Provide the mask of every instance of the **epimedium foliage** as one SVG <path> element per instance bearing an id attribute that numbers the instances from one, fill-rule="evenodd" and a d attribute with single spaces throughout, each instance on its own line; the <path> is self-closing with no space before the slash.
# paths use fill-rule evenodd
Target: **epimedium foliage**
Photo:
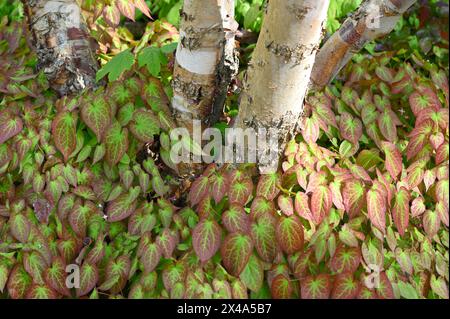
<path id="1" fill-rule="evenodd" d="M 35 57 L 26 44 L 23 24 L 4 19 L 0 26 L 0 62 L 3 67 L 0 80 L 0 297 L 13 298 L 408 298 L 448 298 L 449 154 L 449 104 L 448 69 L 443 68 L 442 51 L 405 49 L 400 41 L 382 53 L 358 54 L 341 74 L 339 80 L 321 92 L 313 92 L 307 99 L 299 133 L 286 147 L 281 170 L 260 177 L 254 165 L 248 164 L 237 167 L 211 165 L 182 192 L 168 154 L 170 147 L 169 130 L 174 127 L 169 111 L 170 79 L 176 30 L 171 24 L 157 20 L 148 24 L 141 40 L 133 42 L 121 39 L 114 48 L 127 48 L 110 53 L 113 57 L 97 74 L 109 79 L 107 87 L 77 97 L 56 99 L 42 73 L 34 74 Z M 69 263 L 80 266 L 80 288 L 68 289 L 65 283 Z M 99 43 L 106 48 L 113 42 L 107 39 Z M 367 284 L 375 273 L 376 287 Z M 441 50 L 449 45 L 440 39 Z M 399 32 L 412 26 L 405 24 Z"/>

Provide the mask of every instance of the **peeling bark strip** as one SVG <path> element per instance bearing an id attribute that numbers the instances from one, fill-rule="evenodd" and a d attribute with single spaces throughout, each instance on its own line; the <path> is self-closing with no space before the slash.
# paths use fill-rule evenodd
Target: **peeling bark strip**
<path id="1" fill-rule="evenodd" d="M 94 53 L 94 46 L 90 40 L 87 27 L 81 15 L 81 11 L 76 0 L 23 0 L 29 20 L 29 27 L 34 39 L 38 61 L 38 70 L 43 69 L 52 88 L 56 90 L 60 96 L 79 92 L 86 88 L 95 87 L 95 76 L 98 66 Z"/>
<path id="2" fill-rule="evenodd" d="M 174 78 L 172 83 L 174 94 L 172 105 L 177 123 L 192 132 L 192 119 L 198 119 L 208 126 L 216 121 L 222 109 L 228 87 L 232 77 L 237 73 L 238 63 L 234 50 L 234 37 L 238 26 L 234 18 L 234 0 L 185 0 L 181 15 L 180 40 L 176 53 L 176 63 L 174 71 Z"/>
<path id="3" fill-rule="evenodd" d="M 268 10 L 263 22 L 262 29 L 247 72 L 247 77 L 241 97 L 239 113 L 233 126 L 244 128 L 253 128 L 256 132 L 264 127 L 268 133 L 271 128 L 278 129 L 279 145 L 258 144 L 258 151 L 266 151 L 274 147 L 278 147 L 279 153 L 283 151 L 287 138 L 291 135 L 302 112 L 303 101 L 310 78 L 311 71 L 320 40 L 323 26 L 327 13 L 329 0 L 270 0 L 268 4 Z M 264 155 L 260 153 L 259 163 L 265 162 Z"/>
<path id="4" fill-rule="evenodd" d="M 355 53 L 359 52 L 367 43 L 375 39 L 386 35 L 392 31 L 404 12 L 418 0 L 366 0 L 356 12 L 346 19 L 339 30 L 328 39 L 317 55 L 311 78 L 313 86 L 317 88 L 321 88 L 327 85 L 351 59 Z"/>

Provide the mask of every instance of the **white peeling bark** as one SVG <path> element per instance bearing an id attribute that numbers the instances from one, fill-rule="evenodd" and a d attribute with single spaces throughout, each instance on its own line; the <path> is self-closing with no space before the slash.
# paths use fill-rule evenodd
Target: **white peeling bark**
<path id="1" fill-rule="evenodd" d="M 327 13 L 329 0 L 270 0 L 261 31 L 252 59 L 247 72 L 247 76 L 241 96 L 239 113 L 233 126 L 243 128 L 253 128 L 256 132 L 262 128 L 268 131 L 272 128 L 278 129 L 278 145 L 273 145 L 269 142 L 260 141 L 257 147 L 259 152 L 265 151 L 277 147 L 280 155 L 283 150 L 287 139 L 293 132 L 303 109 L 302 105 L 307 88 Z M 258 160 L 260 164 L 269 160 L 264 158 L 265 154 L 261 154 Z"/>
<path id="2" fill-rule="evenodd" d="M 192 132 L 192 120 L 201 120 L 203 124 L 210 126 L 218 117 L 221 112 L 231 78 L 237 73 L 238 65 L 234 50 L 234 36 L 238 26 L 234 18 L 234 0 L 185 0 L 181 15 L 180 40 L 176 53 L 176 62 L 174 70 L 174 78 L 172 84 L 174 95 L 172 102 L 172 106 L 177 123 Z"/>
<path id="3" fill-rule="evenodd" d="M 331 36 L 322 47 L 317 55 L 315 64 L 311 76 L 312 86 L 315 88 L 321 88 L 327 85 L 351 59 L 355 53 L 359 52 L 367 43 L 375 39 L 386 35 L 392 31 L 404 12 L 414 4 L 418 0 L 367 0 L 362 4 L 358 10 L 345 20 L 340 29 Z"/>
<path id="4" fill-rule="evenodd" d="M 87 27 L 82 17 L 80 8 L 75 0 L 23 0 L 24 6 L 29 19 L 29 27 L 32 34 L 38 59 L 38 70 L 42 68 L 50 83 L 51 87 L 57 91 L 60 96 L 79 92 L 87 88 L 95 87 L 95 77 L 98 66 L 95 56 L 94 42 L 90 39 Z"/>

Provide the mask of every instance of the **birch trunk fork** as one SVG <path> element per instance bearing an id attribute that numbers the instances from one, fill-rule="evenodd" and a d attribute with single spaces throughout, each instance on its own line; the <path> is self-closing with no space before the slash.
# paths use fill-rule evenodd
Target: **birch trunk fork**
<path id="1" fill-rule="evenodd" d="M 206 126 L 210 126 L 220 115 L 231 78 L 237 73 L 238 63 L 234 51 L 234 35 L 237 29 L 237 24 L 234 18 L 234 0 L 185 0 L 181 15 L 180 40 L 176 53 L 176 61 L 172 85 L 174 93 L 172 104 L 174 115 L 178 125 L 185 127 L 192 133 L 192 120 L 201 120 Z"/>
<path id="2" fill-rule="evenodd" d="M 311 75 L 312 87 L 318 89 L 322 88 L 332 81 L 342 68 L 348 63 L 355 53 L 359 52 L 368 42 L 388 34 L 392 31 L 404 12 L 414 4 L 418 0 L 367 0 L 361 5 L 359 9 L 346 19 L 338 31 L 333 34 L 326 42 L 320 50 L 316 57 L 316 61 Z"/>
<path id="3" fill-rule="evenodd" d="M 303 108 L 303 100 L 310 80 L 310 76 L 320 42 L 329 3 L 329 0 L 270 0 L 268 6 L 258 41 L 247 72 L 247 76 L 241 96 L 239 112 L 233 127 L 252 128 L 258 133 L 258 129 L 266 129 L 268 133 L 271 128 L 277 128 L 279 137 L 277 146 L 267 141 L 258 144 L 257 149 L 261 152 L 276 148 L 279 156 L 283 150 L 288 137 L 293 133 Z M 269 161 L 264 159 L 265 155 L 260 153 L 258 159 L 259 163 Z"/>
<path id="4" fill-rule="evenodd" d="M 78 93 L 87 88 L 95 87 L 95 76 L 98 68 L 98 64 L 95 58 L 95 44 L 91 41 L 87 27 L 82 17 L 80 8 L 75 0 L 23 0 L 24 6 L 29 19 L 29 27 L 34 39 L 38 61 L 38 69 L 43 69 L 52 88 L 56 90 L 60 96 Z"/>

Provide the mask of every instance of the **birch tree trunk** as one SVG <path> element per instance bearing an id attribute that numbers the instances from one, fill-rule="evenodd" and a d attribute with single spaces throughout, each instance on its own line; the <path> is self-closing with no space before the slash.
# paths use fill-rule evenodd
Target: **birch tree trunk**
<path id="1" fill-rule="evenodd" d="M 87 88 L 95 87 L 95 77 L 98 66 L 95 56 L 94 44 L 90 39 L 87 27 L 82 17 L 80 8 L 75 0 L 23 0 L 24 6 L 29 19 L 29 27 L 32 34 L 38 60 L 38 69 L 43 69 L 52 88 L 56 90 L 60 96 L 77 93 Z"/>
<path id="2" fill-rule="evenodd" d="M 172 85 L 174 93 L 172 104 L 174 115 L 178 125 L 185 127 L 192 133 L 192 120 L 200 120 L 207 126 L 212 125 L 221 114 L 229 83 L 238 70 L 238 61 L 234 51 L 234 36 L 238 26 L 234 18 L 234 0 L 185 0 L 181 15 L 180 40 L 176 53 L 176 61 Z"/>
<path id="3" fill-rule="evenodd" d="M 327 85 L 351 59 L 355 53 L 359 52 L 367 43 L 375 39 L 386 35 L 392 31 L 404 12 L 418 0 L 367 0 L 362 4 L 358 10 L 345 20 L 340 29 L 329 38 L 320 50 L 316 57 L 316 61 L 311 75 L 312 87 L 317 88 L 321 88 Z"/>
<path id="4" fill-rule="evenodd" d="M 271 128 L 278 129 L 278 144 L 275 145 L 269 141 L 259 140 L 257 148 L 259 153 L 258 163 L 270 161 L 263 152 L 276 147 L 280 156 L 288 137 L 293 133 L 302 111 L 303 100 L 310 80 L 310 76 L 326 18 L 329 0 L 269 0 L 260 35 L 249 66 L 241 97 L 239 112 L 233 127 L 248 128 L 253 128 L 257 133 L 259 129 L 266 129 L 268 133 Z"/>

